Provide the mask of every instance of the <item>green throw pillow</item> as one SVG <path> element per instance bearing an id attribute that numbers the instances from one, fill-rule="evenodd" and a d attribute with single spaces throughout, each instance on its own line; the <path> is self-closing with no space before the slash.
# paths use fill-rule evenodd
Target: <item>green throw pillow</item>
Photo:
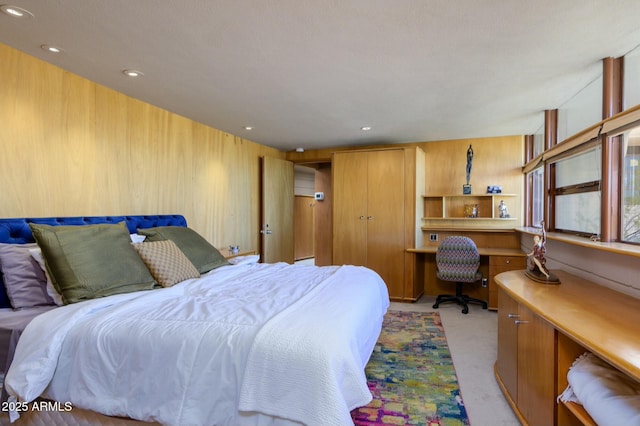
<path id="1" fill-rule="evenodd" d="M 171 226 L 143 229 L 138 229 L 138 233 L 147 236 L 146 241 L 153 241 L 172 240 L 195 266 L 199 273 L 203 274 L 213 269 L 229 264 L 222 254 L 204 238 L 192 229 L 185 227 Z"/>
<path id="2" fill-rule="evenodd" d="M 33 235 L 41 249 L 48 272 L 55 287 L 61 295 L 65 304 L 122 293 L 151 289 L 156 283 L 146 266 L 132 245 L 126 225 L 122 222 L 118 224 L 107 224 L 72 226 L 53 226 L 41 224 L 30 224 Z"/>

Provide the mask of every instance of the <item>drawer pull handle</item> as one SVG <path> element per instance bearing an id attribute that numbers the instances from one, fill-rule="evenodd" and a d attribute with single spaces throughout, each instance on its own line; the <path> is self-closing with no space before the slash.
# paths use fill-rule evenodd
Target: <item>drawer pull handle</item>
<path id="1" fill-rule="evenodd" d="M 521 315 L 515 314 L 508 314 L 508 318 L 519 318 L 520 316 Z"/>
<path id="2" fill-rule="evenodd" d="M 527 324 L 530 322 L 528 321 L 517 320 L 513 322 L 517 325 L 523 324 Z"/>
<path id="3" fill-rule="evenodd" d="M 510 264 L 510 260 L 507 260 L 506 263 L 509 264 Z"/>

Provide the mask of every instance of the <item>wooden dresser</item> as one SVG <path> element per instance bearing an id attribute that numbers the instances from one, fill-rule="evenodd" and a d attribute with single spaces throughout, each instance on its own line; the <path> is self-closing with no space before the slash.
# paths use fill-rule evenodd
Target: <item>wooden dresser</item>
<path id="1" fill-rule="evenodd" d="M 496 378 L 505 396 L 523 424 L 534 425 L 557 425 L 596 424 L 580 405 L 556 403 L 556 397 L 567 387 L 567 371 L 579 354 L 590 351 L 633 379 L 640 381 L 640 300 L 615 291 L 562 271 L 552 271 L 563 281 L 558 285 L 548 285 L 535 282 L 527 278 L 522 270 L 500 273 L 495 278 L 499 293 L 498 324 L 498 355 L 495 367 Z"/>

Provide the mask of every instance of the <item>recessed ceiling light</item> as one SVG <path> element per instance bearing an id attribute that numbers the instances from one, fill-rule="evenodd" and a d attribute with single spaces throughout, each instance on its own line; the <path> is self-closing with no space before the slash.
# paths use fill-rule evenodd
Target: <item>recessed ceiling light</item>
<path id="1" fill-rule="evenodd" d="M 132 77 L 134 78 L 143 76 L 144 74 L 140 71 L 132 69 L 126 69 L 122 71 L 124 75 L 129 76 L 127 77 Z"/>
<path id="2" fill-rule="evenodd" d="M 244 126 L 243 128 L 248 131 L 250 131 L 254 129 L 254 127 L 252 126 Z"/>
<path id="3" fill-rule="evenodd" d="M 59 47 L 50 45 L 42 45 L 41 48 L 46 51 L 53 53 L 62 53 L 63 51 L 63 49 Z"/>
<path id="4" fill-rule="evenodd" d="M 366 131 L 368 131 L 372 129 L 372 127 L 368 126 L 365 126 L 361 127 L 361 130 Z"/>
<path id="5" fill-rule="evenodd" d="M 32 13 L 25 9 L 16 6 L 10 5 L 1 5 L 0 10 L 4 13 L 10 16 L 17 18 L 30 18 L 34 17 L 33 13 Z"/>

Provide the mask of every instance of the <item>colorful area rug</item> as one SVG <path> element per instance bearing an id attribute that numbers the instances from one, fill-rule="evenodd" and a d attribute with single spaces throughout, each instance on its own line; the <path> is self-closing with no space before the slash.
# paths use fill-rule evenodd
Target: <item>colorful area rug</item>
<path id="1" fill-rule="evenodd" d="M 460 392 L 456 374 L 438 312 L 428 313 L 388 311 L 384 319 L 383 328 L 376 348 L 366 368 L 368 383 L 374 399 L 369 405 L 357 409 L 352 412 L 352 417 L 356 426 L 387 425 L 400 425 L 449 426 L 470 425 Z"/>

